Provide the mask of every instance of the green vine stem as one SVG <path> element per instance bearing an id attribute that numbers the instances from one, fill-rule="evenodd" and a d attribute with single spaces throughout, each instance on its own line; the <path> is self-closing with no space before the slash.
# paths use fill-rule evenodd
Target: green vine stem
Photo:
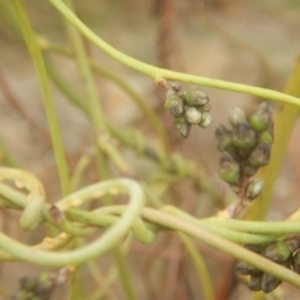
<path id="1" fill-rule="evenodd" d="M 151 77 L 159 83 L 162 78 L 182 81 L 184 82 L 227 90 L 244 93 L 281 102 L 283 102 L 300 106 L 300 99 L 296 97 L 275 91 L 267 89 L 241 84 L 233 83 L 225 81 L 191 75 L 159 68 L 153 66 L 139 61 L 117 50 L 105 42 L 94 33 L 69 10 L 67 6 L 63 4 L 60 0 L 48 0 L 68 21 L 74 25 L 77 29 L 81 33 L 96 46 L 111 57 L 128 66 Z"/>
<path id="2" fill-rule="evenodd" d="M 205 190 L 210 194 L 213 199 L 220 199 L 220 194 L 208 180 L 204 170 L 198 166 L 196 167 L 190 162 L 178 156 L 168 155 L 163 151 L 153 145 L 147 144 L 143 136 L 137 132 L 125 132 L 124 129 L 120 129 L 116 126 L 108 122 L 107 125 L 111 134 L 125 145 L 135 150 L 138 155 L 143 155 L 159 163 L 162 169 L 170 173 L 181 174 L 181 178 L 185 176 L 190 178 L 196 188 Z M 58 73 L 49 60 L 49 58 L 46 58 L 46 63 L 50 76 L 55 84 L 68 98 L 75 105 L 83 111 L 89 119 L 89 113 L 83 103 L 83 99 L 77 94 L 74 91 L 65 79 Z M 60 48 L 61 52 L 64 48 Z M 97 64 L 94 61 L 93 64 Z"/>
<path id="3" fill-rule="evenodd" d="M 78 68 L 79 73 L 81 77 L 83 84 L 84 91 L 90 118 L 92 124 L 95 142 L 97 145 L 97 139 L 100 132 L 106 132 L 106 122 L 104 113 L 101 106 L 100 106 L 98 94 L 94 76 L 90 66 L 87 54 L 84 45 L 83 39 L 78 31 L 68 22 L 64 19 L 66 28 Z M 101 151 L 97 151 L 96 160 L 97 162 L 98 172 L 100 176 L 103 180 L 110 178 L 108 165 L 107 160 L 105 154 Z M 64 0 L 71 10 L 74 10 L 73 0 Z"/>
<path id="4" fill-rule="evenodd" d="M 19 223 L 20 227 L 25 230 L 31 230 L 35 228 L 39 224 L 41 216 L 41 212 L 45 199 L 45 192 L 43 187 L 41 183 L 34 176 L 27 172 L 22 170 L 16 169 L 6 168 L 2 167 L 0 170 L 0 181 L 9 180 L 14 181 L 15 185 L 20 188 L 24 188 L 30 192 L 26 198 L 26 204 L 21 216 Z"/>
<path id="5" fill-rule="evenodd" d="M 18 258 L 25 261 L 48 266 L 62 266 L 70 264 L 78 264 L 87 261 L 100 255 L 107 251 L 117 243 L 127 233 L 129 229 L 134 223 L 140 212 L 144 219 L 163 228 L 181 232 L 196 238 L 205 243 L 238 259 L 246 262 L 260 269 L 294 285 L 300 287 L 299 275 L 292 272 L 283 267 L 268 260 L 238 245 L 218 236 L 220 226 L 216 226 L 216 233 L 210 232 L 213 227 L 203 228 L 200 223 L 194 222 L 191 218 L 187 219 L 182 217 L 187 213 L 177 216 L 170 212 L 170 208 L 167 212 L 149 208 L 142 208 L 144 203 L 142 189 L 134 181 L 126 179 L 118 179 L 99 183 L 86 188 L 67 197 L 57 203 L 57 207 L 63 211 L 70 209 L 71 207 L 78 206 L 87 201 L 90 197 L 97 198 L 102 196 L 106 193 L 117 193 L 127 191 L 130 197 L 130 202 L 128 206 L 120 206 L 104 207 L 95 211 L 95 218 L 97 218 L 96 213 L 105 214 L 103 213 L 122 214 L 121 218 L 111 227 L 96 241 L 82 248 L 70 252 L 54 253 L 38 250 L 15 241 L 4 234 L 0 232 L 0 248 Z M 271 221 L 265 225 L 272 227 Z M 230 238 L 231 232 L 229 232 L 226 238 Z M 295 222 L 289 222 L 298 226 Z M 269 236 L 265 238 L 268 240 Z"/>
<path id="6" fill-rule="evenodd" d="M 212 284 L 212 282 L 204 260 L 202 256 L 189 237 L 185 235 L 178 231 L 178 235 L 182 243 L 190 257 L 197 272 L 199 278 L 202 279 L 202 284 L 204 299 L 205 299 L 209 300 L 214 298 L 214 292 Z"/>
<path id="7" fill-rule="evenodd" d="M 57 203 L 57 207 L 62 211 L 75 205 L 79 205 L 90 198 L 97 198 L 107 194 L 117 194 L 126 192 L 129 196 L 129 203 L 119 221 L 111 227 L 99 238 L 90 244 L 82 248 L 71 251 L 66 251 L 62 253 L 54 253 L 43 251 L 32 250 L 32 248 L 15 241 L 11 238 L 0 232 L 0 248 L 24 261 L 47 266 L 58 267 L 73 264 L 80 264 L 97 257 L 112 249 L 127 233 L 130 228 L 134 223 L 139 215 L 144 204 L 144 194 L 141 188 L 135 181 L 127 179 L 116 179 L 95 184 L 73 194 Z"/>
<path id="8" fill-rule="evenodd" d="M 118 267 L 118 272 L 121 279 L 121 282 L 123 286 L 123 289 L 125 293 L 127 300 L 136 300 L 138 299 L 135 293 L 134 286 L 134 285 L 131 278 L 131 273 L 130 273 L 128 265 L 123 252 L 119 247 L 115 247 L 113 252 L 117 267 Z"/>
<path id="9" fill-rule="evenodd" d="M 62 189 L 63 195 L 67 195 L 70 191 L 70 186 L 68 174 L 68 169 L 64 154 L 62 140 L 58 123 L 51 91 L 48 80 L 47 72 L 33 31 L 27 17 L 19 0 L 12 0 L 11 2 L 13 6 L 21 28 L 30 54 L 36 69 L 40 83 L 41 87 L 49 126 L 55 155 L 56 159 L 60 181 Z"/>
<path id="10" fill-rule="evenodd" d="M 274 143 L 272 147 L 271 159 L 269 164 L 259 172 L 258 176 L 264 181 L 264 188 L 260 197 L 254 201 L 250 207 L 248 219 L 253 220 L 264 220 L 268 211 L 276 180 L 278 176 L 284 156 L 287 144 L 293 129 L 294 125 L 299 114 L 299 108 L 294 105 L 288 104 L 287 103 L 281 105 L 274 118 Z M 285 89 L 286 93 L 300 98 L 300 55 L 299 57 L 293 71 L 290 76 Z"/>
<path id="11" fill-rule="evenodd" d="M 167 136 L 163 127 L 159 119 L 153 110 L 146 104 L 144 100 L 136 91 L 117 75 L 101 66 L 97 62 L 92 59 L 89 59 L 89 63 L 92 68 L 96 73 L 101 75 L 108 79 L 114 83 L 128 95 L 132 99 L 152 125 L 153 128 L 157 134 L 166 152 L 167 152 L 170 147 Z M 63 47 L 54 43 L 50 42 L 41 36 L 38 41 L 42 51 L 47 52 L 54 52 L 70 58 L 72 57 L 72 53 Z M 57 85 L 61 85 L 60 79 L 55 79 L 58 77 L 62 78 L 51 64 L 51 70 L 54 75 L 54 79 Z M 76 103 L 80 106 L 82 104 Z"/>

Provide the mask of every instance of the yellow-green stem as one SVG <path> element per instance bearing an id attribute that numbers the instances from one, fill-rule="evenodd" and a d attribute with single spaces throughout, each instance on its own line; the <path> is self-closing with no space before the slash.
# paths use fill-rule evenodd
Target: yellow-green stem
<path id="1" fill-rule="evenodd" d="M 47 73 L 43 60 L 41 53 L 37 44 L 35 36 L 25 12 L 19 0 L 12 0 L 11 2 L 15 10 L 16 16 L 18 17 L 20 26 L 23 32 L 29 52 L 33 61 L 39 79 L 45 106 L 48 122 L 50 127 L 50 131 L 59 175 L 63 195 L 67 195 L 70 191 L 70 186 L 68 173 L 68 169 L 66 161 L 59 127 L 52 96 Z"/>
<path id="2" fill-rule="evenodd" d="M 275 183 L 279 173 L 289 139 L 299 113 L 299 107 L 285 103 L 280 106 L 274 118 L 274 129 L 275 141 L 272 147 L 271 159 L 269 165 L 262 169 L 258 176 L 264 180 L 264 187 L 263 192 L 259 198 L 255 200 L 250 207 L 248 219 L 253 220 L 262 220 L 266 218 L 274 188 Z M 300 97 L 300 55 L 299 57 L 293 71 L 290 76 L 285 89 L 285 93 L 293 96 Z"/>

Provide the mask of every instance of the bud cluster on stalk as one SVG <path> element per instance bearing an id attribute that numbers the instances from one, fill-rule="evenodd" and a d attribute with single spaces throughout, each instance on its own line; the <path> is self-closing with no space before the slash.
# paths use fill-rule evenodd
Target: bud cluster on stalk
<path id="1" fill-rule="evenodd" d="M 284 240 L 280 240 L 266 244 L 245 244 L 244 247 L 266 258 L 291 270 L 300 275 L 300 240 L 299 236 L 297 237 L 292 237 Z M 248 264 L 244 262 L 239 262 L 236 266 L 236 270 L 239 274 L 244 275 L 250 275 L 248 283 L 249 288 L 254 291 L 258 291 L 262 290 L 263 292 L 268 293 L 272 291 L 277 288 L 282 281 L 270 274 L 264 272 L 255 267 Z"/>
<path id="2" fill-rule="evenodd" d="M 189 135 L 192 125 L 197 125 L 203 128 L 206 128 L 211 125 L 212 121 L 212 117 L 209 113 L 211 106 L 209 102 L 210 101 L 207 95 L 198 89 L 194 89 L 189 91 L 182 91 L 181 85 L 177 82 L 173 82 L 167 87 L 168 89 L 166 96 L 165 107 L 170 113 L 174 118 L 174 123 L 176 127 L 178 132 L 182 137 L 187 138 Z"/>
<path id="3" fill-rule="evenodd" d="M 259 178 L 252 178 L 260 168 L 265 166 L 269 163 L 271 152 L 271 147 L 274 140 L 273 133 L 273 128 L 272 111 L 270 106 L 267 102 L 263 102 L 254 111 L 247 115 L 239 108 L 235 108 L 231 113 L 229 117 L 231 128 L 229 129 L 223 125 L 218 126 L 215 132 L 216 140 L 217 138 L 218 148 L 222 153 L 220 160 L 219 176 L 226 182 L 230 184 L 231 189 L 243 200 L 252 200 L 256 198 L 261 194 L 263 187 L 263 181 Z"/>

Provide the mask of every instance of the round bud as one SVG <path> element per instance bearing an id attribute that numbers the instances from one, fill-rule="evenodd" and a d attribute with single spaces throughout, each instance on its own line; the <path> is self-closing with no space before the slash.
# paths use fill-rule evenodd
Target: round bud
<path id="1" fill-rule="evenodd" d="M 268 164 L 270 159 L 271 151 L 271 145 L 268 143 L 261 143 L 257 145 L 256 145 L 254 149 L 250 152 L 248 159 L 248 161 L 249 165 L 255 168 L 259 168 L 264 166 Z"/>
<path id="2" fill-rule="evenodd" d="M 261 289 L 266 293 L 268 293 L 272 291 L 278 287 L 278 285 L 283 281 L 279 279 L 270 274 L 266 273 L 265 272 L 262 276 L 261 283 Z"/>
<path id="3" fill-rule="evenodd" d="M 176 127 L 178 132 L 182 137 L 187 138 L 189 135 L 191 127 L 191 124 L 187 122 L 187 121 L 183 115 L 178 117 L 177 116 L 174 120 L 174 123 Z"/>
<path id="4" fill-rule="evenodd" d="M 270 244 L 261 254 L 265 257 L 275 262 L 279 263 L 283 263 L 287 261 L 291 254 L 291 252 L 287 244 L 283 241 L 278 241 Z"/>
<path id="5" fill-rule="evenodd" d="M 248 177 L 249 178 L 253 176 L 257 173 L 258 169 L 250 166 L 245 166 L 244 169 L 244 176 Z"/>
<path id="6" fill-rule="evenodd" d="M 184 109 L 184 107 L 182 99 L 174 94 L 168 97 L 165 102 L 165 107 L 174 117 L 178 117 L 179 116 L 183 113 Z"/>
<path id="7" fill-rule="evenodd" d="M 202 116 L 200 123 L 198 124 L 200 127 L 205 128 L 209 127 L 212 123 L 212 117 L 208 112 L 204 112 L 203 111 Z"/>
<path id="8" fill-rule="evenodd" d="M 261 193 L 263 189 L 264 183 L 262 182 L 264 181 L 259 178 L 254 178 L 256 179 L 251 180 L 246 189 L 246 195 L 247 199 L 252 200 L 258 197 Z"/>
<path id="9" fill-rule="evenodd" d="M 191 90 L 186 93 L 185 96 L 186 103 L 191 106 L 201 106 L 206 104 L 209 102 L 209 98 L 208 97 L 205 93 L 201 91 L 196 89 L 197 90 Z"/>
<path id="10" fill-rule="evenodd" d="M 300 251 L 297 251 L 293 256 L 292 264 L 293 266 L 293 271 L 297 273 L 298 274 L 300 274 Z"/>
<path id="11" fill-rule="evenodd" d="M 199 107 L 199 110 L 202 112 L 209 112 L 211 109 L 211 105 L 212 104 L 208 103 L 204 105 Z"/>
<path id="12" fill-rule="evenodd" d="M 270 106 L 267 102 L 264 102 L 259 105 L 257 109 L 251 113 L 249 117 L 249 121 L 252 127 L 255 131 L 260 132 L 264 131 L 269 127 L 271 127 L 273 123 L 272 118 L 272 114 Z"/>
<path id="13" fill-rule="evenodd" d="M 239 165 L 233 158 L 229 153 L 223 153 L 220 158 L 220 162 L 219 175 L 223 180 L 229 183 L 233 183 L 237 182 L 240 176 L 240 169 Z"/>
<path id="14" fill-rule="evenodd" d="M 241 150 L 246 150 L 251 148 L 255 145 L 256 141 L 256 134 L 255 132 L 247 122 L 239 122 L 241 123 L 236 123 L 235 127 L 233 129 L 232 144 Z"/>
<path id="15" fill-rule="evenodd" d="M 173 80 L 170 84 L 172 89 L 177 92 L 181 91 L 181 87 L 180 83 L 176 81 L 177 82 L 173 82 Z"/>
<path id="16" fill-rule="evenodd" d="M 232 142 L 232 132 L 225 127 L 224 125 L 220 125 L 216 128 L 215 132 L 215 136 L 217 140 L 218 144 L 218 148 L 220 151 L 224 151 L 228 149 L 231 146 Z"/>
<path id="17" fill-rule="evenodd" d="M 258 269 L 257 268 L 252 266 L 247 263 L 243 262 L 239 262 L 236 266 L 235 268 L 236 272 L 242 275 L 258 275 L 262 273 L 262 271 Z"/>
<path id="18" fill-rule="evenodd" d="M 248 287 L 253 291 L 260 291 L 261 289 L 261 283 L 263 274 L 262 273 L 258 275 L 253 276 L 255 275 L 250 276 L 248 283 Z"/>
<path id="19" fill-rule="evenodd" d="M 259 135 L 258 141 L 261 143 L 266 143 L 273 144 L 274 140 L 273 134 L 268 130 L 261 132 Z"/>
<path id="20" fill-rule="evenodd" d="M 234 127 L 240 123 L 245 123 L 247 120 L 245 115 L 243 111 L 239 108 L 234 108 L 230 113 L 229 117 L 229 121 L 232 126 Z"/>
<path id="21" fill-rule="evenodd" d="M 202 114 L 197 108 L 193 107 L 188 107 L 185 112 L 185 116 L 187 121 L 191 124 L 196 125 L 200 122 L 202 118 Z"/>

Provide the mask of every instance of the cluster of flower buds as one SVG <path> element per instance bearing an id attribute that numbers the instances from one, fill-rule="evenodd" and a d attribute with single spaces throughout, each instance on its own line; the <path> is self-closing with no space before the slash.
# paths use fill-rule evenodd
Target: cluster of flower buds
<path id="1" fill-rule="evenodd" d="M 237 108 L 232 111 L 229 117 L 229 121 L 232 127 L 230 130 L 223 125 L 221 125 L 216 129 L 215 134 L 218 144 L 218 148 L 222 153 L 220 160 L 219 176 L 230 185 L 233 191 L 239 195 L 243 199 L 252 200 L 256 198 L 261 194 L 263 187 L 263 182 L 260 178 L 250 179 L 256 174 L 258 169 L 268 164 L 271 152 L 271 146 L 273 142 L 273 128 L 272 111 L 270 106 L 266 101 L 259 105 L 257 109 L 251 112 L 247 117 L 241 109 Z"/>
<path id="2" fill-rule="evenodd" d="M 39 300 L 45 299 L 49 299 L 54 286 L 52 281 L 47 273 L 43 273 L 39 278 L 34 278 L 22 277 L 19 281 L 20 286 L 20 290 L 18 291 L 18 295 L 13 296 L 12 299 L 15 300 L 20 300 L 35 299 Z"/>
<path id="3" fill-rule="evenodd" d="M 167 109 L 174 118 L 174 123 L 176 127 L 178 132 L 182 137 L 187 138 L 189 135 L 192 125 L 197 125 L 203 128 L 206 128 L 211 125 L 212 121 L 212 117 L 209 113 L 211 107 L 208 96 L 204 93 L 197 89 L 191 90 L 187 92 L 183 91 L 180 84 L 176 82 L 171 82 L 167 87 L 168 90 L 166 94 L 165 108 Z"/>
<path id="4" fill-rule="evenodd" d="M 244 246 L 249 250 L 259 254 L 264 257 L 285 267 L 290 269 L 299 274 L 300 274 L 300 241 L 299 237 L 294 237 L 283 240 L 281 240 L 267 244 L 245 244 Z M 270 274 L 264 272 L 244 262 L 239 262 L 236 266 L 236 270 L 239 274 L 244 275 L 250 275 L 248 283 L 249 288 L 254 291 L 258 291 L 262 290 L 266 293 L 273 291 L 282 281 Z"/>
<path id="5" fill-rule="evenodd" d="M 67 281 L 70 273 L 70 269 L 66 268 L 62 268 L 57 271 L 50 273 L 43 273 L 38 277 L 33 278 L 25 277 L 20 278 L 19 283 L 19 290 L 16 295 L 15 294 L 10 300 L 46 300 L 50 299 L 53 291 L 57 286 L 61 285 Z"/>

